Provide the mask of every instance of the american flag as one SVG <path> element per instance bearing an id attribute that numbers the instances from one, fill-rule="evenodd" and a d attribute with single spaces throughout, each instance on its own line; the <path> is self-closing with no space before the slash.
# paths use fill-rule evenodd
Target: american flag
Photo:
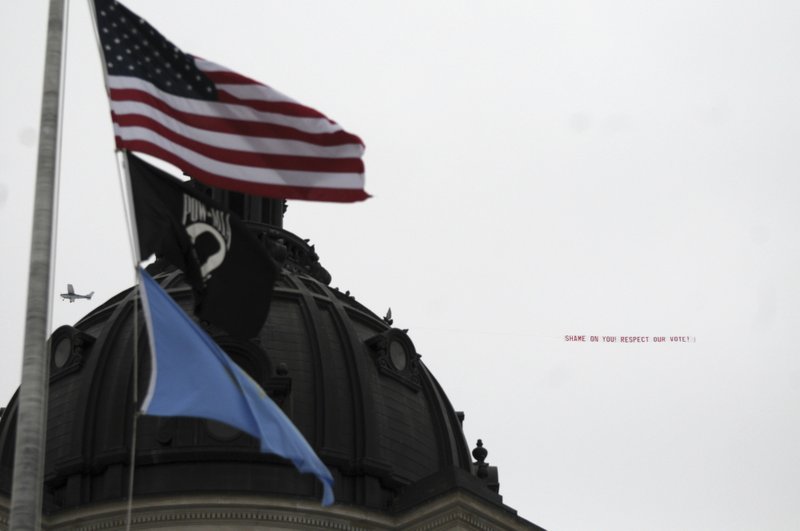
<path id="1" fill-rule="evenodd" d="M 184 53 L 141 18 L 114 0 L 95 0 L 96 21 L 106 68 L 107 80 L 117 147 L 146 153 L 171 163 L 193 178 L 213 186 L 267 197 L 344 202 L 360 201 L 369 197 L 364 188 L 363 141 L 317 111 L 303 105 L 267 86 L 206 60 Z"/>

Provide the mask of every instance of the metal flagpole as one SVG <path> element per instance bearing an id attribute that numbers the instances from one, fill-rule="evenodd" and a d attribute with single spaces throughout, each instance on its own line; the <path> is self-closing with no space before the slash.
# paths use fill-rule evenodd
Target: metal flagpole
<path id="1" fill-rule="evenodd" d="M 29 276 L 26 322 L 21 381 L 18 402 L 14 467 L 11 499 L 10 530 L 37 530 L 41 528 L 42 495 L 49 371 L 49 358 L 46 351 L 46 340 L 48 329 L 54 223 L 54 212 L 59 146 L 59 121 L 61 101 L 63 54 L 65 34 L 65 0 L 50 0 L 49 5 L 44 81 L 42 97 Z"/>
<path id="2" fill-rule="evenodd" d="M 132 357 L 133 370 L 132 379 L 132 401 L 133 405 L 128 489 L 128 498 L 125 522 L 125 530 L 130 531 L 132 522 L 132 515 L 136 457 L 136 444 L 138 423 L 140 405 L 138 395 L 138 376 L 139 366 L 138 353 L 139 349 L 138 342 L 139 333 L 138 310 L 141 299 L 140 275 L 138 271 L 140 261 L 140 252 L 135 210 L 133 199 L 127 155 L 127 151 L 117 151 L 117 165 L 123 201 L 125 208 L 133 260 L 136 271 L 135 280 L 136 284 L 134 290 L 139 293 L 139 301 L 135 296 L 132 298 L 134 327 Z"/>

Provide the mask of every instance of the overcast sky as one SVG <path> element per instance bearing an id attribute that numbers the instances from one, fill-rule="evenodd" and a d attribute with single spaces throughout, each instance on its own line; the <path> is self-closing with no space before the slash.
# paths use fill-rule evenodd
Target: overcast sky
<path id="1" fill-rule="evenodd" d="M 552 531 L 612 530 L 800 530 L 800 362 L 797 333 L 800 320 L 800 171 L 800 4 L 788 1 L 421 1 L 389 2 L 129 0 L 125 3 L 183 49 L 253 77 L 328 115 L 365 141 L 369 201 L 351 205 L 290 202 L 284 227 L 313 242 L 336 285 L 381 315 L 391 306 L 396 327 L 405 328 L 456 409 L 466 411 L 464 429 L 471 447 L 481 437 L 499 474 L 504 501 L 526 518 Z M 113 150 L 113 136 L 99 57 L 86 1 L 71 2 L 63 132 L 60 208 L 51 329 L 72 323 L 134 281 Z M 0 382 L 0 404 L 7 404 L 19 383 L 47 8 L 42 1 L 0 3 L 0 50 L 5 78 L 0 88 L 0 278 L 3 282 L 0 330 L 5 343 Z M 80 292 L 96 291 L 94 299 L 70 304 L 57 297 L 69 281 Z M 621 337 L 648 337 L 648 343 L 622 342 Z M 571 335 L 586 335 L 587 342 L 565 341 Z M 693 342 L 670 342 L 679 335 Z"/>

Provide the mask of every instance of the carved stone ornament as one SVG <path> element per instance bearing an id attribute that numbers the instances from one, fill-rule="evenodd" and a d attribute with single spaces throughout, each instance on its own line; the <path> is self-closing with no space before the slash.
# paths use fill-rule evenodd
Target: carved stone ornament
<path id="1" fill-rule="evenodd" d="M 326 285 L 331 283 L 331 275 L 320 263 L 314 245 L 309 244 L 308 240 L 302 239 L 287 231 L 280 228 L 261 226 L 256 228 L 258 239 L 262 241 L 273 258 L 279 266 L 293 273 L 305 274 Z"/>
<path id="2" fill-rule="evenodd" d="M 56 380 L 79 369 L 83 365 L 85 353 L 88 349 L 95 341 L 94 337 L 68 325 L 64 325 L 53 332 L 50 339 L 49 348 L 51 356 L 51 381 Z"/>
<path id="3" fill-rule="evenodd" d="M 366 344 L 369 349 L 378 370 L 382 375 L 392 378 L 415 391 L 419 391 L 421 387 L 421 378 L 418 360 L 420 359 L 420 355 L 416 353 L 414 346 L 407 334 L 402 330 L 391 328 L 366 340 Z"/>

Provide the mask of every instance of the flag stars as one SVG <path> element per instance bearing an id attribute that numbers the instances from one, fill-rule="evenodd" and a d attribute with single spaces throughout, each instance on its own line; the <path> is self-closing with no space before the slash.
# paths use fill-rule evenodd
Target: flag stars
<path id="1" fill-rule="evenodd" d="M 97 9 L 101 39 L 101 49 L 104 54 L 105 64 L 109 75 L 131 76 L 140 78 L 143 82 L 150 83 L 166 92 L 193 98 L 212 98 L 216 93 L 214 86 L 198 69 L 192 56 L 183 52 L 180 48 L 161 35 L 143 19 L 131 14 L 120 4 L 114 13 L 109 10 L 109 0 L 102 0 L 103 7 Z"/>

